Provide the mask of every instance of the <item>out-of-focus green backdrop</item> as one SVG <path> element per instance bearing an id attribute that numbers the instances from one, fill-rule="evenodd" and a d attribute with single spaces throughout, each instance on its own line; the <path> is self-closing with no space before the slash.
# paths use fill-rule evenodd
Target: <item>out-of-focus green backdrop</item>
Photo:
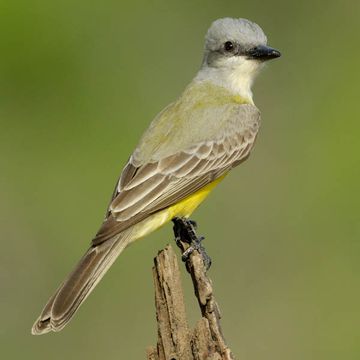
<path id="1" fill-rule="evenodd" d="M 177 97 L 196 72 L 201 62 L 204 33 L 214 19 L 227 16 L 248 18 L 260 24 L 268 35 L 269 43 L 282 51 L 283 57 L 269 64 L 254 86 L 255 100 L 263 115 L 263 124 L 253 156 L 230 175 L 193 217 L 200 223 L 200 233 L 207 236 L 206 246 L 213 259 L 212 277 L 223 316 L 223 329 L 230 346 L 239 359 L 255 360 L 360 359 L 359 220 L 359 4 L 358 0 L 338 1 L 171 1 L 24 1 L 3 0 L 0 4 L 0 197 L 1 246 L 0 260 L 0 358 L 6 359 L 145 359 L 145 346 L 156 343 L 156 333 L 151 268 L 155 253 L 173 238 L 170 225 L 127 249 L 65 330 L 60 333 L 38 337 L 30 336 L 30 327 L 48 298 L 85 250 L 101 222 L 117 176 L 141 134 L 158 111 Z M 184 276 L 188 312 L 192 323 L 200 316 L 188 277 Z"/>

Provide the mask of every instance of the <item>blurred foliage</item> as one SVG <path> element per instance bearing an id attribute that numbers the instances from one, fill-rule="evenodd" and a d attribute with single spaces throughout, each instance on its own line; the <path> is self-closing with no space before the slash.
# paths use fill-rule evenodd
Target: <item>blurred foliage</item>
<path id="1" fill-rule="evenodd" d="M 259 78 L 254 88 L 255 100 L 263 115 L 262 130 L 252 157 L 228 177 L 195 215 L 214 263 L 210 272 L 223 313 L 223 327 L 231 348 L 240 359 L 317 359 L 360 359 L 359 220 L 359 50 L 359 2 L 355 0 L 335 1 L 208 1 L 89 1 L 1 0 L 0 5 L 0 167 L 2 250 L 0 254 L 0 356 L 5 359 L 144 359 L 146 346 L 155 342 L 156 332 L 151 272 L 152 258 L 173 237 L 170 226 L 131 246 L 123 255 L 63 332 L 40 337 L 30 336 L 30 327 L 47 299 L 84 251 L 100 223 L 116 179 L 140 135 L 157 112 L 178 96 L 200 66 L 205 31 L 214 19 L 227 16 L 248 18 L 260 24 L 268 35 L 269 43 L 282 51 L 284 57 L 271 63 Z M 184 276 L 189 316 L 194 322 L 199 316 L 189 279 Z"/>

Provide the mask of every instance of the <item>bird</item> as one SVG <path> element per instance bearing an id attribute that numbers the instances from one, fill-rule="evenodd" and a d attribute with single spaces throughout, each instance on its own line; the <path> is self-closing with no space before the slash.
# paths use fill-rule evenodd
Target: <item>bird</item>
<path id="1" fill-rule="evenodd" d="M 232 169 L 247 159 L 254 145 L 260 127 L 260 112 L 253 102 L 252 87 L 254 80 L 266 61 L 280 57 L 279 51 L 267 45 L 267 38 L 260 26 L 249 20 L 242 18 L 222 18 L 214 21 L 206 32 L 202 63 L 199 70 L 179 98 L 163 109 L 152 121 L 125 165 L 114 190 L 102 224 L 84 255 L 48 301 L 32 328 L 32 334 L 39 335 L 62 330 L 73 317 L 76 312 L 123 250 L 134 241 L 147 235 L 176 218 L 189 219 L 191 214 Z"/>

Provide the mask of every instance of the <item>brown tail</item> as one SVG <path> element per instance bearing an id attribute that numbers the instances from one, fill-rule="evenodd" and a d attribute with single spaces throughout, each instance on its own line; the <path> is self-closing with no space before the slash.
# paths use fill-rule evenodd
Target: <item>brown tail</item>
<path id="1" fill-rule="evenodd" d="M 45 306 L 41 314 L 32 327 L 32 334 L 39 335 L 52 331 L 56 332 L 62 330 L 71 319 L 80 306 L 91 292 L 129 242 L 130 238 L 131 229 L 128 229 L 103 243 L 95 247 L 90 247 L 69 276 L 61 285 Z"/>

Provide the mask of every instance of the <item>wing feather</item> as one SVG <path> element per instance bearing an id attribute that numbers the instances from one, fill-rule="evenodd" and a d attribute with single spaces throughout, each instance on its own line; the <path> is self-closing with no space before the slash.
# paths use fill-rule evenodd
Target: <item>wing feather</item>
<path id="1" fill-rule="evenodd" d="M 169 178 L 164 177 L 162 181 L 153 189 L 146 195 L 142 197 L 141 201 L 138 201 L 130 206 L 121 211 L 117 213 L 114 212 L 113 215 L 116 217 L 117 221 L 125 221 L 131 218 L 136 214 L 138 214 L 153 203 L 164 191 L 165 193 L 169 183 Z"/>
<path id="2" fill-rule="evenodd" d="M 135 178 L 133 173 L 133 176 L 126 183 L 126 185 L 122 187 L 124 190 L 128 190 L 137 186 L 143 183 L 158 173 L 158 163 L 149 163 L 145 165 L 141 167 L 140 167 L 136 173 L 136 177 Z"/>
<path id="3" fill-rule="evenodd" d="M 94 240 L 92 245 L 97 245 L 150 215 L 160 210 L 172 205 L 194 193 L 228 171 L 241 162 L 247 157 L 254 143 L 258 129 L 259 114 L 256 109 L 256 118 L 250 126 L 244 126 L 243 122 L 230 121 L 221 134 L 216 134 L 213 139 L 208 139 L 157 161 L 151 161 L 143 164 L 132 156 L 125 167 L 113 196 L 109 209 L 108 215 Z"/>
<path id="4" fill-rule="evenodd" d="M 132 206 L 136 203 L 140 201 L 160 185 L 164 180 L 163 174 L 156 174 L 150 178 L 146 181 L 141 183 L 137 186 L 128 190 L 121 191 L 115 198 L 112 202 L 110 206 L 110 211 L 114 213 L 118 213 Z"/>

